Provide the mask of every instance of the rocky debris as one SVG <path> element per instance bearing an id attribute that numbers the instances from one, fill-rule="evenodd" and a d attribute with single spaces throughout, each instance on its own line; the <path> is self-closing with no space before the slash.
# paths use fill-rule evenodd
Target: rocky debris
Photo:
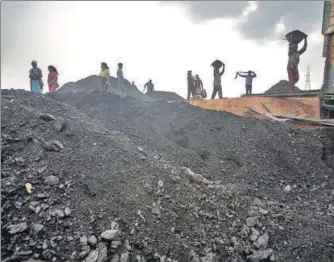
<path id="1" fill-rule="evenodd" d="M 87 246 L 87 244 L 88 240 L 86 236 L 81 236 L 80 239 L 80 244 L 83 246 Z"/>
<path id="2" fill-rule="evenodd" d="M 290 185 L 286 185 L 288 186 L 284 187 L 284 192 L 288 193 L 288 191 L 289 193 L 292 189 Z"/>
<path id="3" fill-rule="evenodd" d="M 59 182 L 60 182 L 58 177 L 56 176 L 51 175 L 46 177 L 44 182 L 46 182 L 44 183 L 50 185 L 55 186 L 59 184 Z"/>
<path id="4" fill-rule="evenodd" d="M 206 184 L 206 185 L 210 184 L 210 181 L 206 179 L 206 178 L 199 174 L 194 173 L 190 168 L 189 168 L 184 167 L 180 169 L 185 173 L 183 174 L 187 175 L 190 181 L 195 183 L 202 184 Z"/>
<path id="5" fill-rule="evenodd" d="M 15 234 L 23 232 L 28 229 L 28 226 L 26 222 L 24 222 L 24 223 L 8 225 L 7 228 L 9 234 Z"/>
<path id="6" fill-rule="evenodd" d="M 120 262 L 128 262 L 129 260 L 129 253 L 128 252 L 124 252 L 126 253 L 121 254 L 120 258 Z"/>
<path id="7" fill-rule="evenodd" d="M 258 238 L 257 243 L 259 247 L 266 248 L 267 244 L 268 244 L 269 238 L 267 231 L 266 233 L 262 235 Z"/>
<path id="8" fill-rule="evenodd" d="M 64 130 L 66 127 L 66 121 L 64 119 L 60 118 L 57 119 L 57 120 L 53 122 L 53 127 L 55 131 L 60 132 L 64 131 Z"/>
<path id="9" fill-rule="evenodd" d="M 64 148 L 63 144 L 60 141 L 56 140 L 52 140 L 54 141 L 44 142 L 42 144 L 43 148 L 48 151 L 56 151 L 58 152 L 64 149 Z"/>
<path id="10" fill-rule="evenodd" d="M 32 226 L 33 232 L 37 234 L 38 234 L 44 230 L 44 226 L 42 224 L 34 223 Z"/>
<path id="11" fill-rule="evenodd" d="M 88 255 L 85 259 L 84 261 L 87 262 L 97 262 L 99 255 L 99 254 L 98 250 L 94 250 L 90 251 Z"/>
<path id="12" fill-rule="evenodd" d="M 106 262 L 108 258 L 107 253 L 107 248 L 106 244 L 102 243 L 104 242 L 99 242 L 101 243 L 98 243 L 98 249 L 99 253 L 98 255 L 97 262 Z"/>
<path id="13" fill-rule="evenodd" d="M 268 211 L 260 207 L 259 208 L 259 213 L 263 215 L 267 215 L 268 213 Z"/>
<path id="14" fill-rule="evenodd" d="M 268 249 L 264 250 L 261 250 L 254 252 L 254 254 L 247 256 L 247 262 L 258 262 L 263 261 L 268 258 L 269 258 L 273 251 L 272 249 Z"/>
<path id="15" fill-rule="evenodd" d="M 334 205 L 332 205 L 331 202 L 328 206 L 328 211 L 330 214 L 334 214 Z"/>
<path id="16" fill-rule="evenodd" d="M 36 259 L 29 259 L 24 261 L 25 262 L 47 262 L 42 260 Z"/>
<path id="17" fill-rule="evenodd" d="M 120 260 L 120 258 L 118 254 L 116 252 L 116 255 L 115 253 L 110 261 L 111 262 L 119 262 Z"/>
<path id="18" fill-rule="evenodd" d="M 96 246 L 97 242 L 97 238 L 94 236 L 90 236 L 88 239 L 88 243 L 92 246 Z"/>
<path id="19" fill-rule="evenodd" d="M 64 218 L 65 216 L 64 212 L 62 210 L 58 209 L 55 210 L 51 212 L 53 213 L 51 213 L 53 217 L 54 216 L 60 218 Z"/>
<path id="20" fill-rule="evenodd" d="M 332 222 L 334 189 L 331 177 L 333 171 L 332 134 L 328 129 L 301 131 L 286 124 L 237 117 L 225 112 L 215 112 L 193 107 L 186 103 L 167 103 L 162 101 L 138 99 L 133 95 L 122 100 L 112 94 L 88 93 L 83 96 L 67 93 L 38 96 L 24 91 L 0 90 L 11 99 L 2 98 L 1 170 L 2 224 L 2 259 L 21 261 L 32 259 L 47 261 L 159 261 L 163 262 L 192 261 L 282 261 L 330 261 L 333 250 L 331 243 Z M 56 150 L 43 150 L 43 141 L 61 141 L 63 147 L 55 146 Z M 51 112 L 55 119 L 50 121 L 43 120 L 37 112 Z M 33 187 L 31 195 L 26 190 L 25 183 L 31 183 Z M 56 128 L 54 124 L 65 119 L 63 128 Z M 289 193 L 283 191 L 288 184 L 292 187 Z M 16 232 L 15 225 L 25 224 Z M 96 85 L 101 84 L 96 77 Z"/>
<path id="21" fill-rule="evenodd" d="M 200 261 L 199 257 L 193 249 L 191 250 L 190 251 L 188 255 L 188 262 L 200 262 Z"/>
<path id="22" fill-rule="evenodd" d="M 253 227 L 257 225 L 259 225 L 259 221 L 258 217 L 250 217 L 246 219 L 246 223 L 248 227 Z"/>
<path id="23" fill-rule="evenodd" d="M 140 218 L 142 221 L 142 222 L 147 223 L 147 221 L 143 214 L 142 214 L 141 210 L 138 210 L 137 214 Z"/>
<path id="24" fill-rule="evenodd" d="M 50 122 L 48 121 L 52 121 L 56 119 L 53 115 L 49 114 L 40 114 L 39 117 L 45 121 Z"/>
<path id="25" fill-rule="evenodd" d="M 64 215 L 68 217 L 71 216 L 71 211 L 69 207 L 66 207 L 64 211 Z"/>
<path id="26" fill-rule="evenodd" d="M 101 237 L 104 241 L 105 240 L 109 241 L 114 239 L 120 235 L 120 231 L 115 229 L 110 229 L 112 230 L 107 230 L 102 233 L 101 232 Z"/>
<path id="27" fill-rule="evenodd" d="M 152 213 L 158 217 L 160 220 L 161 216 L 161 209 L 159 201 L 158 203 L 153 203 L 152 209 Z"/>

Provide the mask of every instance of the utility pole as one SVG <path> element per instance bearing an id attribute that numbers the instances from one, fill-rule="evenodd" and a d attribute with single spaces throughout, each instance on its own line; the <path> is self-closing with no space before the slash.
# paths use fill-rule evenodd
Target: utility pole
<path id="1" fill-rule="evenodd" d="M 310 67 L 308 66 L 306 75 L 305 76 L 305 85 L 304 90 L 306 91 L 311 90 L 311 86 L 310 73 Z"/>

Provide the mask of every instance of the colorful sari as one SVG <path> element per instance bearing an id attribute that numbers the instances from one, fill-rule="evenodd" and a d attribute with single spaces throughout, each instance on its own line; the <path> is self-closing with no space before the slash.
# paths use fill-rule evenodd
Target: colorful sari
<path id="1" fill-rule="evenodd" d="M 296 86 L 295 85 L 299 80 L 299 73 L 298 69 L 294 69 L 288 68 L 288 75 L 289 81 L 292 86 Z"/>
<path id="2" fill-rule="evenodd" d="M 31 91 L 35 93 L 42 93 L 43 87 L 43 82 L 41 78 L 42 78 L 42 73 L 41 69 L 37 68 L 32 68 L 31 70 L 30 68 L 29 75 L 30 79 Z"/>
<path id="3" fill-rule="evenodd" d="M 50 74 L 49 72 L 48 78 L 49 92 L 52 93 L 56 91 L 59 86 L 58 81 L 58 74 L 55 72 L 51 72 Z"/>

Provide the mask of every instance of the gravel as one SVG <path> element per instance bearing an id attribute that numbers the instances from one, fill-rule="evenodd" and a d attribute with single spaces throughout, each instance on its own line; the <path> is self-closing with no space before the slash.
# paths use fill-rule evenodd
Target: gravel
<path id="1" fill-rule="evenodd" d="M 64 91 L 55 94 L 43 96 L 19 90 L 1 90 L 2 165 L 1 188 L 2 212 L 1 242 L 2 260 L 86 261 L 188 261 L 189 255 L 193 261 L 258 261 L 266 259 L 280 261 L 332 261 L 333 248 L 334 154 L 334 135 L 331 129 L 301 131 L 287 124 L 238 117 L 228 113 L 207 111 L 184 102 L 170 103 L 143 99 L 129 96 L 121 101 L 115 94 L 91 93 L 75 96 Z M 65 124 L 61 131 L 53 126 L 59 121 Z M 25 188 L 25 183 L 32 183 L 31 195 Z M 43 229 L 36 234 L 36 225 L 42 225 Z M 292 188 L 289 192 L 283 192 L 287 184 Z M 53 115 L 47 120 L 39 115 Z M 85 79 L 80 82 L 89 87 Z"/>
<path id="2" fill-rule="evenodd" d="M 265 90 L 265 94 L 273 94 L 286 93 L 290 93 L 301 92 L 301 91 L 298 87 L 294 86 L 292 87 L 289 82 L 285 80 L 281 80 L 276 84 L 274 85 L 266 91 Z"/>

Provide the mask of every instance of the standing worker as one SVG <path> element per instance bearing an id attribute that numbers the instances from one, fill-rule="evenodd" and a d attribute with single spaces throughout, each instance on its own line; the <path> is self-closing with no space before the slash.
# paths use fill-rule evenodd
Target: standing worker
<path id="1" fill-rule="evenodd" d="M 190 99 L 190 95 L 192 95 L 193 97 L 195 90 L 195 79 L 193 75 L 192 76 L 192 71 L 190 70 L 188 71 L 187 82 L 188 88 L 187 92 L 188 90 L 187 98 L 188 102 Z"/>
<path id="2" fill-rule="evenodd" d="M 195 94 L 198 95 L 202 95 L 203 85 L 203 83 L 198 74 L 196 74 L 195 79 Z"/>
<path id="3" fill-rule="evenodd" d="M 123 65 L 122 63 L 118 63 L 117 77 L 118 85 L 118 86 L 120 90 L 120 96 L 121 98 L 125 98 L 124 82 L 125 82 L 123 71 L 122 68 L 123 70 Z"/>
<path id="4" fill-rule="evenodd" d="M 249 72 L 237 72 L 235 78 L 236 80 L 237 76 L 244 77 L 245 79 L 246 96 L 252 94 L 252 86 L 253 78 L 257 77 L 256 73 L 252 71 L 247 71 Z"/>
<path id="5" fill-rule="evenodd" d="M 135 83 L 136 82 L 132 81 L 131 85 L 133 88 L 138 90 L 138 88 Z"/>
<path id="6" fill-rule="evenodd" d="M 109 80 L 110 82 L 109 77 L 110 73 L 109 68 L 107 64 L 108 63 L 102 62 L 101 65 L 101 71 L 99 75 L 101 78 L 101 93 L 106 93 L 108 89 L 109 83 L 110 85 Z"/>
<path id="7" fill-rule="evenodd" d="M 225 70 L 225 65 L 226 64 L 222 63 L 222 70 L 220 73 L 219 67 L 214 67 L 214 85 L 212 94 L 211 99 L 214 99 L 217 93 L 218 93 L 219 99 L 222 99 L 223 97 L 222 93 L 221 76 L 224 74 Z"/>
<path id="8" fill-rule="evenodd" d="M 35 93 L 42 93 L 43 87 L 44 85 L 42 79 L 42 71 L 41 69 L 37 67 L 37 61 L 33 60 L 31 63 L 32 67 L 32 69 L 30 69 L 29 74 L 30 81 L 31 91 Z"/>
<path id="9" fill-rule="evenodd" d="M 285 35 L 285 39 L 287 40 L 289 44 L 288 55 L 288 59 L 287 70 L 289 82 L 291 86 L 292 90 L 293 90 L 295 85 L 299 80 L 299 74 L 298 65 L 300 61 L 300 56 L 306 51 L 307 47 L 307 35 L 304 33 L 298 30 L 294 30 Z M 298 51 L 298 46 L 304 39 L 304 44 L 302 48 Z"/>
<path id="10" fill-rule="evenodd" d="M 206 98 L 206 92 L 204 88 L 203 83 L 198 74 L 196 74 L 195 77 L 195 96 L 194 94 L 193 99 L 198 100 L 203 100 L 201 99 Z"/>
<path id="11" fill-rule="evenodd" d="M 52 65 L 49 65 L 48 68 L 49 72 L 48 79 L 49 93 L 52 93 L 56 91 L 59 86 L 58 81 L 58 72 L 56 68 Z"/>
<path id="12" fill-rule="evenodd" d="M 151 79 L 144 85 L 143 94 L 146 88 L 147 89 L 147 93 L 153 92 L 154 90 L 154 85 Z"/>

